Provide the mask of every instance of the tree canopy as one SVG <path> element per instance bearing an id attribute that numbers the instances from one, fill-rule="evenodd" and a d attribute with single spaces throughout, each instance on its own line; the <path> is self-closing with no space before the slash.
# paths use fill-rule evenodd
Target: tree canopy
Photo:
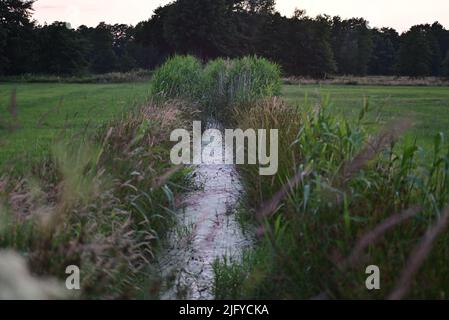
<path id="1" fill-rule="evenodd" d="M 251 54 L 266 57 L 280 64 L 285 74 L 320 77 L 330 74 L 377 75 L 404 75 L 413 77 L 430 76 L 447 76 L 449 72 L 449 32 L 439 22 L 415 26 L 402 34 L 391 28 L 371 28 L 367 20 L 360 18 L 345 19 L 323 15 L 310 18 L 304 10 L 297 9 L 292 17 L 285 17 L 275 10 L 275 0 L 178 0 L 155 10 L 153 16 L 135 26 L 120 24 L 110 25 L 103 22 L 96 27 L 81 26 L 73 30 L 64 21 L 42 26 L 32 20 L 32 7 L 34 0 L 1 0 L 0 5 L 0 75 L 15 75 L 25 73 L 69 74 L 126 71 L 136 68 L 153 69 L 175 53 L 195 55 L 205 61 L 218 57 L 238 57 Z"/>

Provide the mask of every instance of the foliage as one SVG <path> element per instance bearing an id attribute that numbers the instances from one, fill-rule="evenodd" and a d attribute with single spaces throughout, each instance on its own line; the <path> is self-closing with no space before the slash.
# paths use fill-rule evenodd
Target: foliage
<path id="1" fill-rule="evenodd" d="M 219 59 L 211 61 L 203 68 L 201 62 L 192 56 L 175 56 L 155 71 L 152 83 L 152 93 L 157 97 L 168 99 L 182 98 L 200 104 L 210 113 L 217 115 L 222 113 L 227 107 L 231 107 L 237 104 L 247 104 L 264 97 L 279 95 L 281 90 L 280 67 L 263 58 L 253 57 L 245 57 L 240 59 L 228 60 Z"/>
<path id="2" fill-rule="evenodd" d="M 253 214 L 261 237 L 255 252 L 247 255 L 242 264 L 220 265 L 214 267 L 218 275 L 215 286 L 220 298 L 279 299 L 308 299 L 316 297 L 341 299 L 348 298 L 367 299 L 386 298 L 394 289 L 403 288 L 398 278 L 410 270 L 415 248 L 430 228 L 444 224 L 449 200 L 449 171 L 448 150 L 442 134 L 436 135 L 427 154 L 412 140 L 399 144 L 394 143 L 410 124 L 405 120 L 395 122 L 373 135 L 365 118 L 369 109 L 367 103 L 355 120 L 343 119 L 329 111 L 327 101 L 315 107 L 307 102 L 296 107 L 287 105 L 278 99 L 270 99 L 256 104 L 251 108 L 235 109 L 235 123 L 242 128 L 283 128 L 280 133 L 279 173 L 273 177 L 259 176 L 257 167 L 247 166 L 241 168 L 248 194 L 248 206 Z M 433 250 L 426 249 L 423 255 L 430 258 L 409 283 L 412 290 L 404 292 L 411 298 L 443 298 L 449 295 L 448 288 L 444 285 L 448 268 L 444 262 L 449 252 L 448 233 L 443 233 L 433 244 Z M 368 291 L 365 286 L 365 267 L 372 264 L 380 266 L 382 274 L 382 290 Z M 405 220 L 398 219 L 399 215 L 406 216 Z M 394 226 L 387 229 L 387 221 Z M 420 159 L 423 153 L 427 161 Z"/>
<path id="3" fill-rule="evenodd" d="M 194 100 L 201 94 L 202 73 L 203 71 L 201 62 L 193 56 L 176 56 L 170 59 L 155 71 L 151 85 L 151 91 L 154 96 L 167 99 L 182 98 Z"/>
<path id="4" fill-rule="evenodd" d="M 444 61 L 443 60 L 442 68 L 442 72 L 443 76 L 447 77 L 448 79 L 449 77 L 449 50 L 446 55 L 446 57 Z"/>
<path id="5" fill-rule="evenodd" d="M 2 226 L 0 234 L 0 247 L 14 249 L 23 254 L 35 275 L 43 277 L 53 276 L 64 281 L 66 266 L 77 265 L 81 271 L 81 296 L 85 298 L 135 298 L 154 291 L 150 280 L 158 276 L 149 268 L 159 242 L 173 222 L 171 213 L 176 192 L 184 182 L 184 172 L 172 169 L 169 162 L 161 159 L 169 159 L 170 145 L 165 138 L 173 129 L 185 126 L 185 104 L 168 102 L 161 106 L 150 102 L 143 107 L 131 111 L 109 123 L 92 135 L 77 134 L 66 140 L 62 139 L 53 145 L 51 154 L 46 160 L 33 163 L 31 170 L 24 173 L 18 178 L 5 175 L 0 179 L 1 212 Z"/>
<path id="6" fill-rule="evenodd" d="M 130 110 L 137 105 L 142 105 L 147 101 L 149 92 L 148 82 L 140 83 L 110 84 L 77 84 L 57 83 L 2 83 L 3 92 L 0 96 L 0 104 L 5 107 L 0 109 L 0 170 L 7 172 L 11 170 L 19 173 L 28 168 L 30 164 L 48 156 L 49 148 L 57 138 L 64 136 L 70 136 L 78 132 L 90 133 L 102 125 L 123 112 Z M 11 114 L 12 98 L 14 91 L 16 92 L 15 117 Z M 10 128 L 14 127 L 15 123 L 20 123 L 20 129 L 10 133 Z M 56 82 L 61 79 L 51 79 L 46 78 L 42 80 Z M 40 82 L 41 78 L 36 79 L 30 78 L 31 82 L 35 80 Z"/>
<path id="7" fill-rule="evenodd" d="M 342 75 L 370 75 L 442 76 L 442 64 L 449 48 L 449 32 L 439 23 L 418 25 L 400 35 L 393 29 L 385 28 L 381 29 L 371 28 L 366 20 L 359 18 L 344 19 L 325 15 L 310 18 L 304 10 L 297 9 L 293 17 L 286 17 L 275 11 L 274 0 L 178 0 L 156 9 L 152 17 L 134 26 L 120 24 L 110 25 L 102 23 L 95 27 L 80 26 L 76 30 L 64 28 L 64 23 L 60 22 L 50 26 L 39 26 L 30 20 L 32 1 L 10 0 L 0 2 L 1 17 L 0 30 L 0 75 L 18 75 L 26 73 L 64 74 L 126 72 L 135 68 L 154 69 L 175 54 L 196 56 L 206 61 L 220 57 L 233 58 L 255 55 L 265 57 L 279 64 L 286 74 L 325 78 L 336 73 Z"/>

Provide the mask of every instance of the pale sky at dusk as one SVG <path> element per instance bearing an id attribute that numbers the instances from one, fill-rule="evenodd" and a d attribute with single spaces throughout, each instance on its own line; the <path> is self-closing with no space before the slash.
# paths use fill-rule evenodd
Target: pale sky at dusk
<path id="1" fill-rule="evenodd" d="M 429 0 L 425 1 L 419 0 L 277 0 L 277 9 L 283 14 L 290 17 L 296 7 L 307 10 L 308 15 L 313 16 L 323 13 L 334 15 L 339 15 L 345 18 L 356 17 L 365 17 L 373 27 L 389 26 L 395 28 L 399 31 L 404 31 L 414 24 L 438 21 L 449 29 L 449 0 Z M 35 11 L 34 18 L 40 23 L 50 23 L 56 20 L 69 22 L 75 27 L 83 24 L 94 26 L 101 22 L 135 24 L 151 17 L 153 10 L 159 6 L 172 2 L 172 0 L 39 0 L 34 5 Z"/>

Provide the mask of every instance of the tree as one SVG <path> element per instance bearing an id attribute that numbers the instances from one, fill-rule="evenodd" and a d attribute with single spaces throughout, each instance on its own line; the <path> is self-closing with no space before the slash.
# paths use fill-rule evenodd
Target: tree
<path id="1" fill-rule="evenodd" d="M 432 48 L 422 26 L 414 26 L 406 33 L 401 36 L 401 45 L 399 53 L 399 69 L 401 74 L 413 77 L 421 77 L 430 75 L 432 72 L 432 63 L 433 55 Z"/>
<path id="2" fill-rule="evenodd" d="M 32 10 L 32 6 L 35 0 L 2 0 L 0 3 L 0 24 L 4 25 L 11 27 L 15 27 L 24 26 L 30 23 L 31 12 Z"/>
<path id="3" fill-rule="evenodd" d="M 445 58 L 442 64 L 442 75 L 445 77 L 449 78 L 449 50 L 448 50 Z"/>
<path id="4" fill-rule="evenodd" d="M 241 10 L 243 10 L 253 14 L 273 14 L 275 11 L 275 0 L 240 0 L 242 1 L 236 0 L 238 1 L 234 1 L 234 8 Z"/>
<path id="5" fill-rule="evenodd" d="M 169 14 L 165 16 L 164 27 L 164 37 L 167 42 L 176 52 L 193 54 L 205 59 L 213 58 L 224 54 L 229 43 L 236 34 L 230 19 L 231 13 L 228 0 L 178 0 L 169 8 Z"/>
<path id="6" fill-rule="evenodd" d="M 382 30 L 374 29 L 372 30 L 373 48 L 373 53 L 369 62 L 368 73 L 374 75 L 392 75 L 396 72 L 397 57 L 399 45 L 399 35 L 394 29 L 386 28 L 380 29 Z"/>
<path id="7" fill-rule="evenodd" d="M 324 77 L 328 74 L 381 75 L 392 75 L 398 73 L 411 76 L 447 75 L 449 44 L 449 31 L 437 22 L 413 27 L 401 36 L 393 29 L 371 29 L 366 20 L 359 18 L 345 19 L 323 15 L 313 18 L 307 16 L 304 10 L 297 9 L 292 17 L 283 16 L 275 10 L 275 0 L 176 0 L 167 5 L 157 8 L 151 18 L 134 26 L 122 24 L 109 25 L 101 22 L 96 28 L 82 26 L 73 31 L 63 23 L 41 26 L 36 26 L 31 17 L 33 0 L 0 0 L 0 74 L 11 75 L 37 72 L 41 73 L 74 74 L 82 72 L 101 73 L 116 71 L 127 71 L 136 67 L 154 69 L 173 54 L 193 54 L 204 60 L 219 57 L 240 57 L 246 55 L 260 55 L 279 63 L 286 74 Z"/>
<path id="8" fill-rule="evenodd" d="M 133 41 L 132 51 L 138 65 L 143 68 L 153 69 L 163 62 L 167 57 L 174 53 L 174 49 L 168 42 L 164 36 L 164 25 L 174 4 L 173 3 L 156 9 L 151 19 L 140 23 L 135 27 Z"/>
<path id="9" fill-rule="evenodd" d="M 0 73 L 13 74 L 26 72 L 35 66 L 35 51 L 32 49 L 35 48 L 35 40 L 33 32 L 34 24 L 30 19 L 31 15 L 32 7 L 34 0 L 1 0 L 0 5 Z"/>
<path id="10" fill-rule="evenodd" d="M 38 64 L 39 68 L 38 71 L 46 74 L 67 75 L 78 74 L 83 72 L 87 66 L 86 55 L 86 46 L 82 39 L 76 31 L 69 28 L 67 23 L 63 22 L 56 22 L 50 25 L 42 27 L 37 30 L 39 42 L 39 51 L 40 55 Z"/>
<path id="11" fill-rule="evenodd" d="M 130 70 L 136 67 L 137 63 L 136 59 L 133 54 L 134 52 L 132 48 L 134 38 L 134 28 L 131 26 L 123 24 L 116 24 L 111 26 L 111 30 L 113 39 L 113 49 L 115 54 L 117 58 L 117 66 L 118 71 L 125 72 Z"/>
<path id="12" fill-rule="evenodd" d="M 332 45 L 339 73 L 345 74 L 364 75 L 368 72 L 368 66 L 373 50 L 373 42 L 371 33 L 368 27 L 368 23 L 366 20 L 353 18 L 354 19 L 343 20 L 339 17 L 334 17 L 332 23 Z"/>
<path id="13" fill-rule="evenodd" d="M 0 75 L 4 73 L 6 70 L 6 65 L 8 64 L 8 60 L 6 56 L 7 33 L 6 28 L 2 25 L 4 24 L 0 24 Z"/>
<path id="14" fill-rule="evenodd" d="M 118 59 L 113 47 L 114 43 L 113 28 L 102 21 L 96 28 L 89 28 L 85 26 L 81 26 L 78 30 L 79 34 L 81 34 L 85 42 L 89 44 L 87 48 L 88 52 L 88 59 L 90 66 L 90 70 L 95 73 L 106 73 L 116 71 Z"/>

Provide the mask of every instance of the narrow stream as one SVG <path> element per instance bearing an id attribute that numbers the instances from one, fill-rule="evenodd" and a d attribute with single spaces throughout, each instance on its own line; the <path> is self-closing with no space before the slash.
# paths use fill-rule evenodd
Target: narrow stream
<path id="1" fill-rule="evenodd" d="M 199 300 L 209 300 L 214 299 L 213 290 L 214 279 L 213 264 L 216 259 L 223 259 L 225 256 L 233 261 L 238 261 L 241 257 L 243 250 L 251 247 L 252 242 L 250 237 L 245 236 L 236 217 L 236 210 L 243 191 L 239 175 L 234 165 L 210 164 L 221 162 L 220 155 L 211 155 L 210 162 L 196 166 L 194 173 L 194 191 L 186 195 L 181 209 L 178 213 L 178 226 L 170 237 L 169 245 L 166 253 L 160 263 L 161 269 L 166 280 L 164 294 L 160 297 L 164 300 L 178 299 Z M 222 126 L 216 121 L 209 121 L 206 129 L 214 129 L 223 130 Z M 204 137 L 202 143 L 214 147 L 219 145 L 220 141 L 210 141 L 209 137 Z"/>

